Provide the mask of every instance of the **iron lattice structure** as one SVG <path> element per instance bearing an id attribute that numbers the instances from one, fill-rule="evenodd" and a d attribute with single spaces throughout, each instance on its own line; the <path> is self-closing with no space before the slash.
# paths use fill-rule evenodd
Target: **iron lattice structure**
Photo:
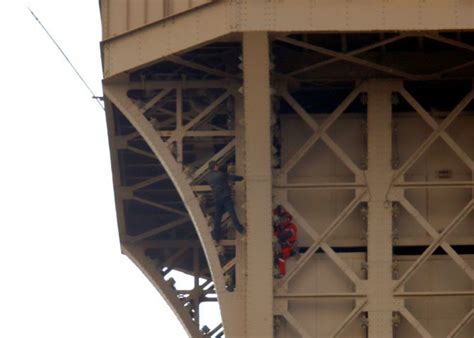
<path id="1" fill-rule="evenodd" d="M 102 1 L 104 88 L 119 229 L 122 251 L 143 271 L 173 309 L 190 336 L 267 337 L 471 337 L 474 333 L 474 109 L 473 102 L 474 48 L 474 5 L 470 2 L 419 1 L 361 2 L 296 0 L 292 1 Z M 244 238 L 229 228 L 219 247 L 210 236 L 213 205 L 205 178 L 210 160 L 225 163 L 246 180 L 234 186 L 238 215 L 248 229 Z M 282 279 L 273 279 L 272 208 L 281 204 L 293 217 L 299 229 L 299 255 L 288 260 L 288 272 Z M 219 301 L 223 324 L 204 330 L 200 315 L 200 304 Z M 192 290 L 177 290 L 168 274 L 175 269 L 195 277 Z"/>

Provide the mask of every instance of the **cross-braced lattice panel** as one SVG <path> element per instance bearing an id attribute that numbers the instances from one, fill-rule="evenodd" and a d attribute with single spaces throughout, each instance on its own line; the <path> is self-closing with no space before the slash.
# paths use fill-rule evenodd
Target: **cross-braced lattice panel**
<path id="1" fill-rule="evenodd" d="M 333 88 L 309 88 L 292 92 L 286 88 L 281 90 L 281 103 L 279 113 L 281 128 L 281 164 L 275 181 L 276 203 L 282 205 L 293 217 L 298 227 L 299 256 L 288 261 L 287 275 L 276 281 L 276 298 L 285 304 L 278 315 L 286 320 L 280 321 L 279 334 L 284 335 L 294 331 L 303 336 L 325 335 L 332 336 L 351 331 L 353 336 L 363 336 L 363 330 L 352 321 L 361 314 L 366 301 L 361 287 L 366 276 L 364 268 L 366 259 L 366 207 L 364 202 L 367 194 L 363 169 L 366 165 L 367 148 L 366 129 L 366 110 L 363 89 L 346 84 L 335 93 Z M 317 96 L 326 101 L 318 105 L 318 101 L 307 99 Z"/>
<path id="2" fill-rule="evenodd" d="M 277 36 L 274 48 L 274 53 L 279 59 L 287 61 L 276 64 L 276 72 L 282 78 L 299 82 L 358 80 L 372 78 L 397 78 L 416 81 L 421 80 L 436 80 L 450 78 L 471 78 L 474 73 L 474 32 L 374 32 L 372 33 L 345 33 L 293 34 L 285 36 Z"/>
<path id="3" fill-rule="evenodd" d="M 200 312 L 201 304 L 217 301 L 216 294 L 232 291 L 235 286 L 235 244 L 233 240 L 222 240 L 222 246 L 216 247 L 210 233 L 211 223 L 209 218 L 213 211 L 208 199 L 210 189 L 205 180 L 211 160 L 224 164 L 235 163 L 235 121 L 234 98 L 239 95 L 238 90 L 240 74 L 237 57 L 241 46 L 233 43 L 216 43 L 178 55 L 170 56 L 158 63 L 130 73 L 127 83 L 117 83 L 105 87 L 107 95 L 114 105 L 125 113 L 119 118 L 125 127 L 114 140 L 121 150 L 121 186 L 118 190 L 125 233 L 122 237 L 124 252 L 132 258 L 164 295 L 192 335 L 221 336 L 224 328 L 221 324 L 211 328 L 202 327 Z M 169 275 L 176 270 L 194 275 L 195 284 L 192 290 L 178 290 Z M 144 163 L 137 166 L 137 157 Z M 131 171 L 136 176 L 129 178 Z"/>
<path id="4" fill-rule="evenodd" d="M 119 166 L 121 171 L 121 190 L 122 204 L 126 232 L 122 235 L 126 243 L 125 253 L 131 257 L 145 272 L 159 289 L 166 300 L 176 311 L 185 325 L 197 326 L 195 334 L 207 324 L 210 328 L 207 332 L 212 336 L 216 336 L 223 332 L 221 323 L 208 324 L 201 317 L 201 305 L 207 303 L 216 304 L 215 291 L 207 263 L 194 227 L 176 189 L 158 160 L 144 140 L 118 110 L 114 108 L 116 132 L 116 141 Z M 185 277 L 171 278 L 176 271 L 181 271 L 195 281 L 187 289 L 179 288 L 179 283 Z"/>
<path id="5" fill-rule="evenodd" d="M 474 93 L 470 82 L 456 81 L 440 83 L 408 83 L 397 90 L 399 108 L 394 113 L 397 131 L 393 180 L 392 189 L 401 191 L 394 223 L 397 238 L 394 258 L 395 273 L 394 296 L 404 300 L 401 325 L 397 330 L 397 336 L 409 337 L 421 335 L 427 337 L 472 337 L 472 326 L 470 322 L 473 310 L 472 296 L 474 292 L 474 267 L 472 257 L 474 250 L 474 234 L 472 225 L 474 220 L 474 195 L 472 147 L 474 125 L 473 104 Z"/>

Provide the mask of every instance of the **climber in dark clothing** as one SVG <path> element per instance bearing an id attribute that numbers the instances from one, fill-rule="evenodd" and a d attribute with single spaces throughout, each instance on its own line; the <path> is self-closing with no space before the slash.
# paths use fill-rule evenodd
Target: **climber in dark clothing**
<path id="1" fill-rule="evenodd" d="M 212 161 L 208 164 L 211 171 L 207 176 L 206 180 L 212 189 L 213 195 L 215 202 L 214 229 L 213 233 L 214 239 L 218 242 L 221 238 L 221 221 L 224 214 L 227 211 L 236 230 L 243 235 L 244 232 L 244 228 L 240 223 L 236 214 L 231 195 L 231 189 L 229 185 L 230 182 L 238 181 L 242 181 L 243 177 L 235 175 L 231 175 L 226 172 L 225 168 L 221 169 L 219 165 L 214 161 Z"/>

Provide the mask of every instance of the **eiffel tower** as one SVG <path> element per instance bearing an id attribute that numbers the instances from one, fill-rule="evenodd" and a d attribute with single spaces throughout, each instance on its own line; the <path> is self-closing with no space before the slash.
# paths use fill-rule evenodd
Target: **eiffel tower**
<path id="1" fill-rule="evenodd" d="M 344 337 L 349 338 L 474 337 L 474 90 L 474 1 L 415 0 L 101 0 L 103 84 L 121 248 L 163 296 L 191 337 Z M 227 225 L 223 239 L 217 244 L 212 237 L 214 203 L 206 177 L 212 160 L 245 179 L 232 186 L 234 205 L 246 231 L 243 236 Z M 291 215 L 297 229 L 296 255 L 286 258 L 286 273 L 275 278 L 274 211 L 278 206 Z M 219 305 L 222 322 L 217 326 L 204 323 L 201 305 L 212 302 Z M 181 290 L 170 275 L 175 270 L 192 276 L 195 285 L 189 290 Z"/>

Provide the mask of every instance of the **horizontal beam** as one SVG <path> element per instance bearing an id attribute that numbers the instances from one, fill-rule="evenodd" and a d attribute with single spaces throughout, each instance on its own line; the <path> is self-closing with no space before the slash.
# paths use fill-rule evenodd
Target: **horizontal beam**
<path id="1" fill-rule="evenodd" d="M 474 181 L 428 181 L 426 182 L 404 182 L 400 184 L 396 184 L 393 186 L 408 189 L 416 189 L 437 188 L 465 188 L 469 189 L 474 187 Z"/>
<path id="2" fill-rule="evenodd" d="M 432 297 L 474 297 L 474 290 L 470 291 L 437 291 L 415 292 L 406 292 L 394 293 L 395 298 L 396 297 L 403 298 L 409 298 Z"/>
<path id="3" fill-rule="evenodd" d="M 195 239 L 178 239 L 174 240 L 145 240 L 141 243 L 148 248 L 175 248 L 184 246 L 191 247 L 200 247 L 201 243 Z M 418 237 L 403 237 L 397 240 L 394 247 L 398 248 L 406 246 L 420 246 L 427 247 L 432 243 L 433 238 L 427 235 L 422 235 Z M 350 247 L 359 248 L 367 245 L 366 240 L 358 238 L 332 238 L 327 240 L 331 247 L 340 248 L 352 248 Z M 474 242 L 474 236 L 453 236 L 449 241 L 451 245 L 472 245 Z M 235 246 L 235 240 L 222 240 L 218 243 L 224 247 L 229 246 Z M 308 248 L 306 243 L 300 243 L 300 249 Z M 416 227 L 418 224 L 407 224 L 411 227 Z M 399 258 L 404 256 L 395 256 Z"/>
<path id="4" fill-rule="evenodd" d="M 274 185 L 273 187 L 274 189 L 285 190 L 308 189 L 329 189 L 327 190 L 340 189 L 347 190 L 352 189 L 365 188 L 366 185 L 355 183 L 342 183 L 334 182 L 332 183 L 292 183 L 281 185 Z"/>
<path id="5" fill-rule="evenodd" d="M 182 137 L 186 138 L 187 137 L 233 137 L 235 134 L 235 132 L 231 130 L 189 130 L 184 132 L 183 131 Z M 160 136 L 165 137 L 170 137 L 174 135 L 175 135 L 175 131 L 160 131 Z"/>
<path id="6" fill-rule="evenodd" d="M 190 248 L 201 247 L 202 245 L 200 241 L 195 239 L 191 239 L 187 240 L 183 239 L 179 239 L 175 240 L 145 240 L 141 242 L 142 246 L 149 249 L 154 248 L 171 248 L 186 247 Z M 232 240 L 222 240 L 218 243 L 223 246 L 234 246 L 236 241 Z"/>
<path id="7" fill-rule="evenodd" d="M 231 78 L 239 78 L 238 76 L 231 74 L 225 72 L 220 70 L 203 65 L 195 62 L 189 61 L 179 56 L 175 55 L 172 55 L 168 57 L 164 60 L 170 61 L 183 66 L 194 69 L 213 75 L 222 77 L 226 79 Z"/>
<path id="8" fill-rule="evenodd" d="M 104 78 L 109 79 L 121 73 L 147 65 L 173 54 L 181 52 L 236 32 L 262 31 L 285 32 L 345 32 L 378 31 L 462 30 L 474 28 L 474 22 L 471 14 L 474 9 L 474 4 L 469 1 L 456 1 L 434 0 L 423 2 L 408 0 L 400 0 L 378 3 L 372 0 L 346 1 L 324 0 L 315 1 L 309 0 L 277 1 L 270 2 L 245 0 L 246 1 L 227 1 L 215 1 L 208 5 L 166 20 L 161 20 L 132 31 L 103 41 L 102 47 L 104 66 Z"/>
<path id="9" fill-rule="evenodd" d="M 278 299 L 293 300 L 304 300 L 325 299 L 351 299 L 362 298 L 367 296 L 366 294 L 356 293 L 303 293 L 299 294 L 276 294 L 274 297 Z"/>
<path id="10" fill-rule="evenodd" d="M 133 82 L 129 82 L 128 87 L 132 90 L 146 90 L 178 88 L 183 89 L 214 89 L 221 88 L 226 89 L 234 86 L 238 82 L 231 80 L 194 80 L 168 81 L 164 80 L 162 81 L 155 81 Z"/>
<path id="11" fill-rule="evenodd" d="M 192 188 L 194 192 L 209 192 L 211 191 L 211 187 L 208 185 L 193 185 Z"/>

